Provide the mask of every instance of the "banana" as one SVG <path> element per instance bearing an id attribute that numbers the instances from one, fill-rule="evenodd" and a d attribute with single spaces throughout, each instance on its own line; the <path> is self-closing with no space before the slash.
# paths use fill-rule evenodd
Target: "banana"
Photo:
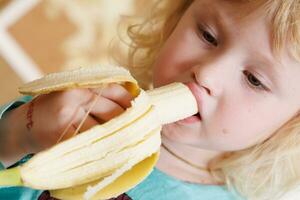
<path id="1" fill-rule="evenodd" d="M 196 100 L 188 87 L 181 83 L 174 83 L 149 91 L 145 91 L 139 88 L 137 82 L 125 68 L 113 66 L 102 66 L 90 68 L 82 68 L 74 70 L 50 74 L 42 78 L 26 84 L 19 88 L 20 93 L 36 96 L 38 95 L 71 88 L 93 88 L 104 87 L 110 83 L 117 83 L 123 85 L 135 98 L 131 103 L 131 107 L 120 115 L 103 124 L 95 126 L 86 131 L 37 154 L 25 164 L 19 167 L 19 171 L 23 185 L 38 189 L 50 190 L 52 196 L 62 199 L 106 199 L 115 197 L 135 186 L 150 174 L 158 158 L 161 141 L 160 134 L 162 125 L 188 117 L 198 112 Z"/>

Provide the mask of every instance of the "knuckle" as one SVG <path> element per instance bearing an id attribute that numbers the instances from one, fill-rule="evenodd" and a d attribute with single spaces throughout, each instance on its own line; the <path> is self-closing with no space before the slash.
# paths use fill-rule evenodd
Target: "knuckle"
<path id="1" fill-rule="evenodd" d="M 59 120 L 60 119 L 66 119 L 70 118 L 70 117 L 75 111 L 76 107 L 67 105 L 62 105 L 61 107 L 60 105 L 56 112 L 56 114 Z"/>
<path id="2" fill-rule="evenodd" d="M 129 91 L 128 91 L 121 85 L 114 83 L 115 84 L 110 84 L 106 90 L 103 90 L 102 95 L 103 96 L 113 100 L 117 100 L 115 101 L 120 102 L 126 105 L 126 108 L 130 103 L 130 102 L 133 98 L 133 97 Z"/>

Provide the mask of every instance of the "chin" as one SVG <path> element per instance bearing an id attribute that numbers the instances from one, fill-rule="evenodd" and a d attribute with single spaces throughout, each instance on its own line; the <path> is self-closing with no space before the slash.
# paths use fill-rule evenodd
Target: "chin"
<path id="1" fill-rule="evenodd" d="M 163 126 L 162 133 L 162 137 L 174 142 L 191 145 L 194 146 L 199 146 L 199 140 L 201 140 L 200 135 L 199 137 L 199 132 L 184 130 L 181 127 L 174 123 L 170 124 L 167 124 Z"/>

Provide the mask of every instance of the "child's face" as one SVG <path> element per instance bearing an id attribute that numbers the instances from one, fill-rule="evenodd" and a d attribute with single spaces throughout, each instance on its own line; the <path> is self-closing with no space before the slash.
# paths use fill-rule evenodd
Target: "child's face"
<path id="1" fill-rule="evenodd" d="M 285 46 L 278 59 L 272 53 L 272 41 L 270 33 L 271 27 L 268 18 L 257 12 L 246 17 L 241 14 L 245 11 L 238 4 L 234 4 L 230 1 L 212 0 L 195 0 L 180 20 L 175 29 L 162 48 L 154 65 L 154 87 L 177 81 L 184 82 L 194 82 L 202 87 L 200 112 L 202 120 L 191 124 L 180 122 L 165 125 L 163 133 L 168 137 L 181 143 L 190 144 L 213 150 L 236 150 L 243 149 L 271 136 L 274 132 L 298 112 L 300 105 L 300 64 L 289 55 Z"/>

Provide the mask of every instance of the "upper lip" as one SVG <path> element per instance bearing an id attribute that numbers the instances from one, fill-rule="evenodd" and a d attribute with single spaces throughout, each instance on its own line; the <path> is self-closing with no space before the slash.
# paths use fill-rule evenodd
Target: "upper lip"
<path id="1" fill-rule="evenodd" d="M 191 91 L 196 100 L 198 108 L 198 111 L 201 117 L 202 117 L 201 114 L 201 110 L 203 98 L 201 92 L 202 94 L 202 90 L 201 86 L 200 86 L 194 82 L 188 82 L 186 83 L 185 83 Z"/>

